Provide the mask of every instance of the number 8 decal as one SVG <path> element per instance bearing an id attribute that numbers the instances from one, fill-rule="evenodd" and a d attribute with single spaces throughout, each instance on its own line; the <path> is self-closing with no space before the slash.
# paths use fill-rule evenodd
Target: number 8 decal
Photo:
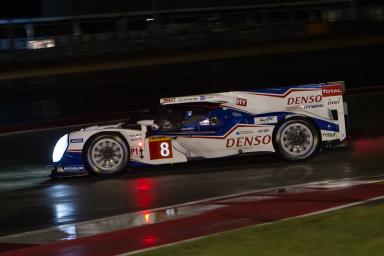
<path id="1" fill-rule="evenodd" d="M 160 145 L 161 150 L 160 152 L 163 157 L 168 157 L 170 154 L 169 146 L 168 142 L 162 142 Z"/>
<path id="2" fill-rule="evenodd" d="M 151 160 L 162 159 L 171 158 L 173 157 L 172 148 L 172 140 L 169 138 L 154 138 L 149 140 L 149 146 L 150 158 Z"/>

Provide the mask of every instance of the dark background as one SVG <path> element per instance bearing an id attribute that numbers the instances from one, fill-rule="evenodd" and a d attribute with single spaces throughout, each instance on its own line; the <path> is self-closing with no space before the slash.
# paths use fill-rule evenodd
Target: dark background
<path id="1" fill-rule="evenodd" d="M 196 8 L 213 7 L 247 5 L 269 4 L 278 3 L 287 3 L 298 2 L 293 0 L 206 0 L 141 0 L 137 1 L 127 0 L 111 0 L 107 1 L 97 0 L 0 0 L 0 18 L 21 18 L 40 17 L 67 16 L 117 12 L 125 12 L 144 11 L 173 9 Z M 363 5 L 372 5 L 379 4 L 383 1 L 377 0 L 360 0 L 359 3 Z M 305 0 L 299 2 L 313 2 L 314 0 Z"/>
<path id="2" fill-rule="evenodd" d="M 11 18 L 32 17 L 42 16 L 41 8 L 42 6 L 40 0 L 1 0 L 0 3 L 0 18 Z"/>

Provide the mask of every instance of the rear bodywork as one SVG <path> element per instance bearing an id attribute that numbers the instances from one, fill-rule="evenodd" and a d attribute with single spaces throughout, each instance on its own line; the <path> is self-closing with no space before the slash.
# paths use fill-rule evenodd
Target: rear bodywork
<path id="1" fill-rule="evenodd" d="M 344 82 L 331 82 L 325 83 L 248 91 L 238 91 L 179 97 L 162 98 L 159 104 L 175 119 L 175 113 L 180 113 L 178 121 L 172 120 L 175 124 L 158 128 L 157 122 L 168 122 L 169 120 L 157 120 L 141 122 L 141 128 L 133 129 L 124 128 L 124 124 L 89 127 L 69 134 L 66 150 L 60 160 L 54 163 L 55 168 L 54 175 L 82 175 L 88 173 L 85 167 L 83 158 L 87 143 L 92 137 L 102 133 L 113 133 L 123 137 L 129 147 L 130 160 L 129 166 L 146 165 L 154 165 L 186 162 L 196 158 L 217 158 L 246 153 L 275 152 L 274 143 L 274 134 L 278 125 L 290 118 L 305 118 L 315 125 L 320 135 L 322 143 L 330 147 L 340 144 L 347 139 L 347 111 L 343 96 L 345 89 Z"/>

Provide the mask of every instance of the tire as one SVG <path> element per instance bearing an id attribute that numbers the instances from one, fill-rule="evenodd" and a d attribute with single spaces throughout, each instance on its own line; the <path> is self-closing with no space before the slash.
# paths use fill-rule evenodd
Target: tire
<path id="1" fill-rule="evenodd" d="M 104 177 L 117 175 L 124 171 L 127 167 L 129 160 L 129 148 L 124 139 L 117 135 L 109 134 L 100 134 L 90 139 L 90 140 L 86 147 L 85 154 L 85 162 L 87 167 L 90 172 L 99 176 L 104 176 Z"/>
<path id="2" fill-rule="evenodd" d="M 309 121 L 304 119 L 298 118 L 294 118 L 286 121 L 279 126 L 275 135 L 274 143 L 276 151 L 284 158 L 288 160 L 294 161 L 298 161 L 307 159 L 315 155 L 319 149 L 320 143 L 320 137 L 319 132 L 315 126 Z"/>

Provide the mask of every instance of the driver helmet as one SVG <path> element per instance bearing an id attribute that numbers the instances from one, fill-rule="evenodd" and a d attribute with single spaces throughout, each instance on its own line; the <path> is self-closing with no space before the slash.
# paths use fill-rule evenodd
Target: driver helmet
<path id="1" fill-rule="evenodd" d="M 187 120 L 191 118 L 193 113 L 192 110 L 187 110 L 185 114 L 184 120 Z"/>

